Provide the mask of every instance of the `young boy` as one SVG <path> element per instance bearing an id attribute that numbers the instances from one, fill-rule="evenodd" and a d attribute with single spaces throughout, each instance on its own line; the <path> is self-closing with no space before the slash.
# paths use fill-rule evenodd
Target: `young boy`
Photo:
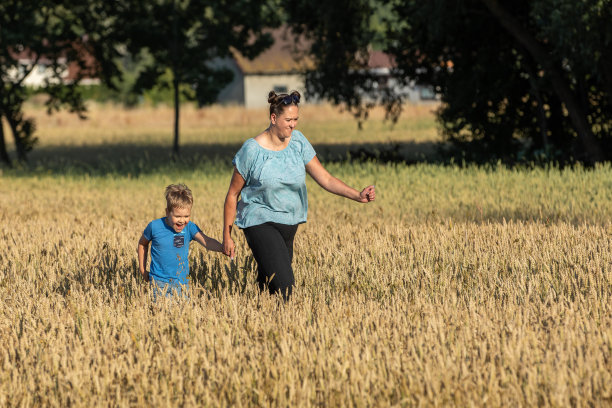
<path id="1" fill-rule="evenodd" d="M 195 240 L 207 249 L 213 251 L 222 252 L 223 248 L 220 242 L 203 234 L 199 227 L 190 220 L 193 198 L 191 190 L 183 184 L 167 186 L 165 191 L 166 203 L 166 217 L 154 220 L 147 225 L 139 241 L 137 250 L 139 263 L 139 269 L 145 281 L 150 281 L 158 287 L 153 290 L 161 290 L 161 294 L 168 296 L 175 291 L 180 295 L 183 287 L 188 288 L 189 263 L 188 258 L 190 240 Z M 150 272 L 146 272 L 147 256 L 150 242 L 152 243 Z"/>

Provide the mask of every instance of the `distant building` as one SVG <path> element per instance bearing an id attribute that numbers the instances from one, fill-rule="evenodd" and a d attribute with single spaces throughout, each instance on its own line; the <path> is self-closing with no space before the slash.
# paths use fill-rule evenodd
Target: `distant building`
<path id="1" fill-rule="evenodd" d="M 53 81 L 52 60 L 45 56 L 38 57 L 29 50 L 23 50 L 14 54 L 14 58 L 17 60 L 19 67 L 8 72 L 9 77 L 15 80 L 19 80 L 28 70 L 29 72 L 23 81 L 23 84 L 30 87 L 37 88 L 45 85 L 46 81 Z M 56 60 L 61 69 L 60 77 L 64 83 L 71 83 L 77 79 L 81 75 L 82 77 L 79 83 L 84 85 L 99 84 L 100 80 L 91 73 L 91 68 L 85 68 L 85 71 L 74 61 L 67 63 L 66 57 L 60 57 Z M 95 60 L 93 56 L 85 51 L 82 56 L 86 67 L 95 67 Z"/>
<path id="2" fill-rule="evenodd" d="M 275 43 L 251 61 L 235 50 L 232 51 L 233 58 L 223 60 L 221 64 L 229 68 L 234 74 L 233 81 L 225 88 L 221 92 L 218 98 L 218 102 L 224 104 L 234 104 L 243 105 L 248 108 L 267 106 L 267 94 L 272 90 L 278 93 L 285 93 L 297 89 L 303 96 L 305 92 L 304 79 L 304 72 L 314 66 L 310 60 L 296 61 L 294 53 L 297 47 L 304 46 L 304 41 L 299 41 L 286 29 L 282 28 L 271 31 Z"/>
<path id="3" fill-rule="evenodd" d="M 378 79 L 378 86 L 381 88 L 392 88 L 396 94 L 403 94 L 406 101 L 414 103 L 433 101 L 440 98 L 435 93 L 432 86 L 424 85 L 417 85 L 414 80 L 409 81 L 407 86 L 399 85 L 397 80 L 390 75 L 394 64 L 392 57 L 380 51 L 371 51 L 369 58 L 368 65 L 370 72 L 376 75 Z"/>
<path id="4" fill-rule="evenodd" d="M 304 71 L 314 68 L 314 63 L 310 60 L 304 60 L 299 62 L 295 60 L 295 48 L 304 50 L 308 43 L 302 39 L 298 39 L 286 28 L 282 28 L 271 31 L 274 41 L 273 46 L 252 60 L 247 59 L 234 49 L 232 53 L 233 58 L 229 58 L 217 63 L 230 69 L 234 74 L 233 81 L 225 88 L 221 92 L 218 98 L 218 103 L 243 105 L 248 108 L 267 106 L 267 95 L 270 90 L 278 92 L 288 92 L 292 90 L 297 90 L 304 96 Z M 396 80 L 392 78 L 391 73 L 393 66 L 392 58 L 380 51 L 372 51 L 369 58 L 368 67 L 378 78 L 377 84 L 381 89 L 390 87 L 395 88 L 395 92 L 403 93 L 407 101 L 415 103 L 437 99 L 432 87 L 428 86 L 416 85 L 413 80 L 408 86 L 399 86 Z M 310 100 L 309 103 L 316 103 L 316 100 Z"/>
<path id="5" fill-rule="evenodd" d="M 217 102 L 223 104 L 233 104 L 253 108 L 268 106 L 267 96 L 270 89 L 282 94 L 297 89 L 309 103 L 320 102 L 313 99 L 307 100 L 304 76 L 306 71 L 314 68 L 314 62 L 306 57 L 296 61 L 296 53 L 307 49 L 308 43 L 302 38 L 297 38 L 286 26 L 271 31 L 274 44 L 251 61 L 233 48 L 231 58 L 218 59 L 211 65 L 226 67 L 234 73 L 234 79 L 218 95 Z M 368 68 L 378 79 L 376 84 L 380 89 L 393 88 L 395 93 L 402 93 L 407 101 L 415 103 L 423 101 L 435 100 L 439 97 L 433 93 L 433 87 L 417 85 L 413 81 L 407 86 L 399 86 L 397 82 L 391 75 L 394 63 L 390 56 L 380 51 L 371 51 L 368 62 Z M 9 74 L 14 78 L 19 78 L 36 63 L 24 81 L 25 86 L 38 87 L 43 86 L 48 78 L 52 78 L 51 61 L 43 56 L 36 61 L 35 55 L 25 50 L 17 54 L 16 58 L 19 62 L 20 68 Z M 99 84 L 101 80 L 90 73 L 96 62 L 91 54 L 84 52 L 85 70 L 84 72 L 75 61 L 66 65 L 66 58 L 62 57 L 57 60 L 63 67 L 61 78 L 66 83 L 71 83 L 81 75 L 80 84 L 87 85 Z"/>

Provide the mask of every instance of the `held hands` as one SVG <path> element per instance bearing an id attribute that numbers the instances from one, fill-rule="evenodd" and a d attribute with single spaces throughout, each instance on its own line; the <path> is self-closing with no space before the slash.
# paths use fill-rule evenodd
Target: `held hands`
<path id="1" fill-rule="evenodd" d="M 376 200 L 375 199 L 375 187 L 376 186 L 372 185 L 365 188 L 360 192 L 358 202 L 365 203 Z"/>
<path id="2" fill-rule="evenodd" d="M 235 246 L 234 242 L 231 237 L 225 237 L 223 241 L 223 253 L 228 256 L 233 260 L 235 256 Z"/>

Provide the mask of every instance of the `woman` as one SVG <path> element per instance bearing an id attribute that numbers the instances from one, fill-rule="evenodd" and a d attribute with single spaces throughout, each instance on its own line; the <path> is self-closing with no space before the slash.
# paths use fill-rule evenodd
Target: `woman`
<path id="1" fill-rule="evenodd" d="M 291 295 L 294 279 L 292 267 L 293 241 L 298 225 L 307 220 L 307 197 L 305 179 L 306 172 L 322 187 L 329 192 L 363 203 L 375 200 L 375 186 L 368 186 L 360 192 L 350 187 L 327 172 L 320 163 L 313 148 L 303 134 L 296 129 L 298 119 L 300 95 L 297 91 L 278 95 L 273 91 L 268 94 L 270 125 L 262 133 L 246 141 L 233 159 L 234 169 L 224 207 L 223 252 L 233 258 L 235 253 L 235 245 L 231 237 L 232 224 L 236 218 L 236 224 L 244 233 L 258 266 L 258 284 L 261 291 L 268 287 L 270 294 L 280 292 L 285 300 Z"/>

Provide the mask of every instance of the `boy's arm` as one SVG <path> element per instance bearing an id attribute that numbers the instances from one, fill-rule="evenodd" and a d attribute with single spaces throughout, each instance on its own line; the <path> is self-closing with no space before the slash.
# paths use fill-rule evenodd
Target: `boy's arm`
<path id="1" fill-rule="evenodd" d="M 149 246 L 150 241 L 148 240 L 142 235 L 138 243 L 138 247 L 137 249 L 139 265 L 139 270 L 144 280 L 148 282 L 149 280 L 149 275 L 146 269 Z"/>
<path id="2" fill-rule="evenodd" d="M 194 241 L 195 240 L 208 250 L 218 252 L 223 252 L 223 246 L 220 242 L 213 238 L 209 237 L 200 231 L 198 231 L 194 237 Z"/>

